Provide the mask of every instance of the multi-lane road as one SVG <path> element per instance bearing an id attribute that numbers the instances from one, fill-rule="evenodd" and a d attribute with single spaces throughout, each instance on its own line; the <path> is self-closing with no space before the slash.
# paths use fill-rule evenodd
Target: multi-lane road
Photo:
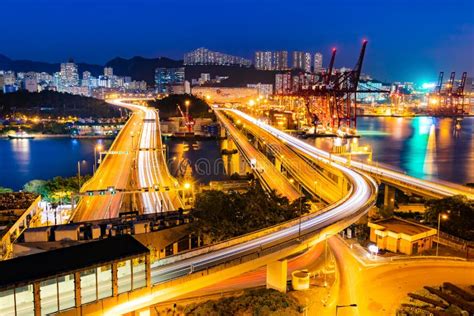
<path id="1" fill-rule="evenodd" d="M 133 113 L 131 117 L 116 138 L 109 150 L 112 154 L 107 154 L 100 165 L 93 177 L 81 187 L 81 192 L 105 190 L 110 187 L 123 190 L 129 189 L 129 180 L 132 176 L 134 157 L 134 152 L 132 148 L 132 144 L 140 133 L 141 125 L 144 117 L 144 113 L 138 111 Z M 72 219 L 76 222 L 108 218 L 117 217 L 123 198 L 122 194 L 108 195 L 92 195 L 94 196 L 83 195 L 77 206 Z"/>
<path id="2" fill-rule="evenodd" d="M 145 113 L 142 132 L 139 145 L 138 160 L 138 177 L 140 189 L 148 189 L 149 192 L 141 193 L 144 213 L 150 213 L 176 210 L 183 206 L 179 194 L 179 185 L 177 181 L 173 179 L 169 172 L 163 153 L 163 146 L 161 140 L 161 135 L 158 112 L 154 108 L 138 107 L 139 110 Z"/>
<path id="3" fill-rule="evenodd" d="M 474 199 L 474 192 L 469 188 L 458 185 L 445 183 L 437 183 L 412 177 L 405 174 L 388 169 L 356 161 L 350 161 L 350 168 L 379 178 L 385 182 L 386 181 L 415 191 L 424 192 L 430 195 L 442 197 L 456 195 L 464 195 L 471 199 Z M 256 125 L 277 137 L 288 145 L 297 150 L 303 155 L 317 159 L 329 159 L 339 164 L 348 165 L 347 158 L 334 155 L 332 155 L 326 151 L 317 148 L 278 129 L 266 124 L 255 118 L 241 111 L 234 109 L 225 109 L 225 111 L 229 111 L 238 116 L 242 117 L 252 124 Z"/>
<path id="4" fill-rule="evenodd" d="M 110 104 L 126 108 L 134 112 L 113 143 L 97 171 L 89 181 L 82 186 L 81 193 L 89 191 L 105 191 L 112 186 L 119 192 L 114 195 L 108 194 L 102 195 L 94 194 L 93 196 L 83 195 L 77 207 L 73 218 L 75 222 L 117 217 L 125 194 L 132 193 L 139 193 L 141 198 L 140 204 L 144 213 L 149 213 L 175 210 L 183 206 L 179 193 L 179 184 L 169 173 L 163 152 L 160 128 L 158 110 L 135 104 L 127 100 L 110 100 Z"/>
<path id="5" fill-rule="evenodd" d="M 309 192 L 314 195 L 319 197 L 319 200 L 327 201 L 329 204 L 334 203 L 343 197 L 346 193 L 346 189 L 347 185 L 344 185 L 342 179 L 339 183 L 329 176 L 311 165 L 293 150 L 278 138 L 272 134 L 240 116 L 232 115 L 234 113 L 230 112 L 228 114 L 237 121 L 237 117 L 241 123 L 242 127 L 249 131 L 254 135 L 271 151 L 275 158 L 281 161 L 281 165 L 286 171 L 290 173 L 293 178 Z M 226 119 L 219 109 L 216 114 L 221 121 Z M 338 172 L 338 177 L 343 179 L 342 173 Z"/>
<path id="6" fill-rule="evenodd" d="M 359 173 L 341 165 L 329 161 L 324 158 L 320 158 L 344 174 L 350 185 L 350 189 L 347 195 L 336 203 L 329 206 L 318 214 L 311 214 L 301 220 L 301 222 L 295 221 L 291 225 L 256 238 L 230 246 L 220 248 L 219 245 L 210 246 L 208 250 L 198 249 L 193 257 L 193 251 L 185 254 L 186 257 L 176 256 L 163 260 L 153 267 L 152 274 L 159 275 L 158 282 L 165 282 L 185 275 L 191 272 L 203 270 L 223 262 L 227 262 L 253 252 L 257 252 L 278 245 L 282 247 L 289 246 L 298 236 L 307 234 L 309 235 L 322 229 L 339 223 L 339 221 L 352 218 L 363 213 L 373 206 L 377 190 L 375 182 Z M 317 155 L 314 156 L 319 159 Z"/>
<path id="7" fill-rule="evenodd" d="M 261 181 L 263 185 L 268 187 L 268 189 L 274 189 L 279 194 L 287 197 L 291 201 L 293 201 L 300 197 L 301 195 L 283 174 L 277 170 L 273 164 L 267 159 L 265 155 L 252 146 L 245 135 L 238 129 L 224 116 L 220 113 L 216 112 L 217 117 L 219 118 L 221 122 L 229 132 L 230 136 L 243 154 L 247 159 L 247 163 L 253 163 L 254 172 Z"/>

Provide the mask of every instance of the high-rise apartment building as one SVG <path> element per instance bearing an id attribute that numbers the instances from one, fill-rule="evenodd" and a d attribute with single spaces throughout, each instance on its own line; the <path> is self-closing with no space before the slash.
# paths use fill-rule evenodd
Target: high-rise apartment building
<path id="1" fill-rule="evenodd" d="M 255 54 L 255 68 L 261 70 L 273 70 L 272 53 L 271 51 L 257 51 Z"/>
<path id="2" fill-rule="evenodd" d="M 155 81 L 156 89 L 158 93 L 169 93 L 171 86 L 176 85 L 184 85 L 185 71 L 184 67 L 179 68 L 157 68 L 155 71 Z"/>
<path id="3" fill-rule="evenodd" d="M 293 53 L 293 68 L 298 69 L 304 70 L 306 72 L 311 72 L 311 54 L 307 52 L 295 51 Z"/>
<path id="4" fill-rule="evenodd" d="M 255 68 L 261 70 L 288 70 L 288 51 L 257 51 L 255 54 Z"/>
<path id="5" fill-rule="evenodd" d="M 314 56 L 314 72 L 319 73 L 319 72 L 323 72 L 324 68 L 323 67 L 323 56 L 321 53 L 317 52 Z"/>
<path id="6" fill-rule="evenodd" d="M 286 51 L 277 51 L 273 52 L 273 60 L 274 70 L 287 70 L 288 68 L 288 52 Z"/>
<path id="7" fill-rule="evenodd" d="M 82 75 L 82 79 L 81 84 L 83 87 L 89 87 L 91 83 L 91 73 L 88 71 L 84 71 Z"/>
<path id="8" fill-rule="evenodd" d="M 112 77 L 113 75 L 113 68 L 111 67 L 105 67 L 104 70 L 104 76 Z"/>
<path id="9" fill-rule="evenodd" d="M 223 65 L 227 66 L 232 65 L 243 66 L 247 67 L 251 66 L 251 61 L 242 57 L 234 56 L 218 52 L 210 51 L 209 49 L 201 47 L 195 50 L 184 55 L 184 65 Z"/>
<path id="10" fill-rule="evenodd" d="M 275 79 L 275 93 L 278 94 L 284 94 L 288 93 L 292 91 L 292 80 L 291 73 L 283 73 L 279 74 L 276 74 Z"/>
<path id="11" fill-rule="evenodd" d="M 34 72 L 29 72 L 25 74 L 23 78 L 23 89 L 31 93 L 38 92 L 38 85 L 37 74 Z"/>
<path id="12" fill-rule="evenodd" d="M 65 63 L 61 63 L 60 72 L 60 79 L 59 90 L 64 90 L 64 88 L 70 87 L 74 87 L 79 85 L 79 81 L 78 68 L 76 64 L 71 60 L 69 62 Z"/>
<path id="13" fill-rule="evenodd" d="M 11 71 L 8 71 L 4 72 L 4 85 L 14 85 L 16 82 L 16 77 L 15 72 Z"/>

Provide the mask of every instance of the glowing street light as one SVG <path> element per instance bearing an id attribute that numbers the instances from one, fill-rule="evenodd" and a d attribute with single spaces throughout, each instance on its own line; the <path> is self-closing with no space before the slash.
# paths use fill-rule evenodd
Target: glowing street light
<path id="1" fill-rule="evenodd" d="M 189 190 L 191 188 L 191 184 L 189 182 L 185 182 L 187 183 L 184 183 L 184 189 Z"/>
<path id="2" fill-rule="evenodd" d="M 79 190 L 78 190 L 80 193 L 81 185 L 81 164 L 85 164 L 86 162 L 86 160 L 81 160 L 83 161 L 78 161 L 77 164 L 77 170 L 78 184 Z"/>
<path id="3" fill-rule="evenodd" d="M 438 215 L 438 223 L 437 238 L 436 255 L 437 257 L 439 253 L 439 247 L 440 231 L 440 227 L 441 219 L 446 220 L 448 219 L 448 215 L 443 213 L 444 214 L 440 213 Z"/>
<path id="4" fill-rule="evenodd" d="M 94 162 L 93 169 L 93 173 L 94 175 L 97 169 L 97 151 L 98 151 L 100 155 L 100 152 L 103 150 L 103 146 L 101 144 L 97 144 L 94 148 Z"/>

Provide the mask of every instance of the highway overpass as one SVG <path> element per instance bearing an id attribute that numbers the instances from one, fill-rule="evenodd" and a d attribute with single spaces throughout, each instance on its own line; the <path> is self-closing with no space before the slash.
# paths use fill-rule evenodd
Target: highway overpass
<path id="1" fill-rule="evenodd" d="M 237 116 L 251 124 L 257 126 L 278 138 L 281 141 L 295 150 L 301 155 L 310 159 L 320 161 L 320 158 L 330 159 L 330 160 L 367 174 L 381 182 L 397 187 L 406 192 L 410 192 L 427 197 L 440 198 L 455 195 L 464 195 L 470 199 L 474 199 L 474 193 L 471 188 L 455 184 L 444 182 L 436 182 L 424 180 L 409 176 L 403 173 L 374 165 L 355 161 L 351 161 L 344 157 L 333 155 L 326 151 L 317 148 L 278 129 L 264 123 L 241 111 L 234 109 L 222 109 L 222 110 Z"/>
<path id="2" fill-rule="evenodd" d="M 151 213 L 175 210 L 183 206 L 179 193 L 182 189 L 179 184 L 169 173 L 163 153 L 158 111 L 152 108 L 134 104 L 130 101 L 118 99 L 106 101 L 113 105 L 123 107 L 134 112 L 118 135 L 93 177 L 81 187 L 81 199 L 73 214 L 72 218 L 75 222 L 117 217 L 123 202 L 124 195 L 128 193 L 130 199 L 132 194 L 140 195 L 140 200 L 135 202 L 133 207 L 142 209 L 144 213 Z M 117 194 L 110 194 L 110 187 Z M 105 194 L 98 194 L 98 192 L 105 192 Z"/>
<path id="3" fill-rule="evenodd" d="M 370 178 L 342 165 L 333 162 L 316 154 L 312 154 L 314 159 L 320 159 L 330 168 L 337 169 L 346 179 L 347 190 L 333 203 L 321 210 L 298 219 L 220 243 L 200 248 L 152 262 L 149 267 L 150 285 L 146 291 L 141 291 L 139 295 L 132 292 L 109 299 L 109 303 L 102 302 L 97 306 L 99 314 L 114 315 L 122 314 L 182 295 L 206 286 L 263 266 L 267 266 L 267 285 L 283 291 L 286 286 L 286 258 L 295 254 L 300 253 L 351 224 L 363 215 L 374 205 L 377 192 L 376 183 Z M 255 151 L 251 151 L 248 141 L 239 135 L 239 131 L 228 125 L 228 130 L 237 146 L 247 157 L 255 172 L 262 166 L 264 174 L 274 166 L 270 162 L 269 166 L 266 158 L 261 158 L 262 165 L 252 163 L 253 155 L 259 154 Z M 114 101 L 114 104 L 133 108 L 144 113 L 142 118 L 150 122 L 157 117 L 147 113 L 146 109 L 120 101 Z M 295 187 L 292 185 L 281 191 L 286 195 L 300 196 Z M 138 162 L 151 172 L 157 167 L 155 162 Z M 266 180 L 272 188 L 281 190 L 283 182 Z M 157 140 L 149 140 L 145 142 L 156 146 Z M 154 133 L 142 128 L 145 133 Z M 152 159 L 144 157 L 144 161 Z M 271 176 L 270 171 L 265 177 Z M 150 182 L 143 183 L 148 186 Z M 143 152 L 155 152 L 147 150 Z M 158 173 L 155 179 L 159 178 Z"/>

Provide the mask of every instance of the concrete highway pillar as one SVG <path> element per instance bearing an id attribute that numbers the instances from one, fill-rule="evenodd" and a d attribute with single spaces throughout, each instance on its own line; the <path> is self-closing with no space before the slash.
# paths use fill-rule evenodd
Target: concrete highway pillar
<path id="1" fill-rule="evenodd" d="M 222 138 L 226 138 L 227 136 L 226 129 L 221 125 L 219 125 L 219 137 Z"/>
<path id="2" fill-rule="evenodd" d="M 238 158 L 239 167 L 238 171 L 240 175 L 244 175 L 252 172 L 252 170 L 251 168 L 244 157 L 239 151 L 238 154 L 233 156 L 237 156 Z"/>
<path id="3" fill-rule="evenodd" d="M 396 189 L 393 187 L 386 184 L 384 184 L 384 206 L 386 210 L 393 211 L 395 207 L 395 193 Z"/>
<path id="4" fill-rule="evenodd" d="M 287 261 L 288 260 L 284 259 L 267 264 L 266 283 L 266 289 L 274 289 L 283 293 L 287 292 L 286 291 L 287 285 Z"/>

